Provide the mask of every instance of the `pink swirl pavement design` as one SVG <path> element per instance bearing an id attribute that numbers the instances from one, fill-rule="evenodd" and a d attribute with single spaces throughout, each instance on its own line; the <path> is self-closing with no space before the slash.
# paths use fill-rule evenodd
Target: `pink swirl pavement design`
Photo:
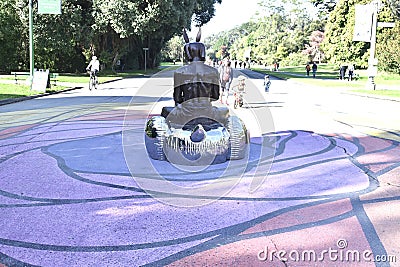
<path id="1" fill-rule="evenodd" d="M 352 251 L 371 251 L 372 255 L 382 255 L 388 252 L 365 208 L 366 204 L 399 201 L 399 194 L 386 198 L 368 196 L 379 189 L 379 178 L 399 174 L 400 150 L 398 142 L 367 136 L 351 137 L 338 134 L 324 135 L 298 130 L 267 134 L 262 137 L 273 139 L 277 150 L 270 170 L 269 158 L 259 158 L 259 140 L 251 139 L 251 153 L 260 171 L 268 176 L 256 192 L 249 193 L 249 178 L 253 170 L 250 165 L 230 193 L 213 200 L 210 204 L 186 208 L 167 205 L 152 197 L 135 182 L 125 162 L 121 138 L 124 119 L 129 119 L 140 141 L 147 116 L 145 112 L 135 111 L 126 118 L 123 110 L 109 109 L 54 122 L 29 123 L 5 129 L 0 132 L 0 203 L 1 217 L 0 240 L 0 266 L 235 266 L 349 266 L 348 262 L 321 256 L 323 250 Z M 210 180 L 219 179 L 218 173 L 225 165 L 214 166 L 207 174 L 178 172 L 163 161 L 152 164 L 164 164 L 161 169 L 166 178 L 186 186 L 197 186 Z M 289 251 L 303 252 L 316 251 L 303 261 L 295 262 L 289 255 Z M 352 266 L 371 266 L 375 264 L 362 259 L 352 262 Z M 170 194 L 162 197 L 188 198 L 188 196 Z M 279 250 L 288 252 L 284 257 L 276 257 Z M 347 242 L 345 247 L 338 247 L 338 239 Z M 208 199 L 208 195 L 195 197 Z"/>

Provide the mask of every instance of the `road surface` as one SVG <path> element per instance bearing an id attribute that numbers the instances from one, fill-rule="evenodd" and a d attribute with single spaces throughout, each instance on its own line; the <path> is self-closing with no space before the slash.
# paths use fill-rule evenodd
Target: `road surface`
<path id="1" fill-rule="evenodd" d="M 167 71 L 150 78 L 132 78 L 100 85 L 98 90 L 90 91 L 85 88 L 22 102 L 1 106 L 0 153 L 0 266 L 258 266 L 399 266 L 400 256 L 399 231 L 400 189 L 399 102 L 358 96 L 342 90 L 311 87 L 274 79 L 269 93 L 263 92 L 263 75 L 247 70 L 235 70 L 235 77 L 242 73 L 248 77 L 244 108 L 230 110 L 245 121 L 251 135 L 250 156 L 243 160 L 210 166 L 201 170 L 192 170 L 146 157 L 143 139 L 145 123 L 149 117 L 160 113 L 163 106 L 172 105 L 172 71 Z M 180 186 L 179 192 L 169 192 L 165 186 L 170 183 Z"/>

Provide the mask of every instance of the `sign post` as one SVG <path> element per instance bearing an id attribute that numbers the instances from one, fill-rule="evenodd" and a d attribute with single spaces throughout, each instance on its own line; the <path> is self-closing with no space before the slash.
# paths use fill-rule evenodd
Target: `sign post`
<path id="1" fill-rule="evenodd" d="M 61 0 L 39 0 L 38 3 L 38 13 L 41 14 L 61 14 Z"/>
<path id="2" fill-rule="evenodd" d="M 144 52 L 144 57 L 145 61 L 144 64 L 145 70 L 145 74 L 147 72 L 147 68 L 146 70 L 147 66 L 147 50 L 148 52 L 149 48 L 143 48 Z"/>
<path id="3" fill-rule="evenodd" d="M 379 0 L 373 0 L 370 4 L 364 5 L 356 5 L 355 8 L 356 13 L 355 16 L 356 21 L 355 22 L 353 41 L 359 41 L 370 42 L 370 56 L 368 62 L 368 80 L 366 86 L 367 89 L 376 90 L 376 85 L 374 79 L 378 72 L 378 60 L 375 56 L 376 44 L 376 37 L 377 27 L 394 27 L 394 23 L 388 23 L 378 22 L 378 14 L 382 6 L 382 2 Z"/>
<path id="4" fill-rule="evenodd" d="M 30 70 L 30 75 L 29 80 L 31 91 L 32 89 L 33 83 L 35 70 L 34 69 L 34 49 L 33 26 L 33 0 L 29 0 L 29 40 Z M 39 0 L 38 3 L 38 13 L 41 14 L 61 14 L 61 0 Z"/>
<path id="5" fill-rule="evenodd" d="M 376 43 L 377 19 L 378 13 L 378 6 L 380 2 L 381 1 L 373 1 L 372 3 L 371 1 L 372 9 L 372 27 L 370 45 L 370 56 L 368 62 L 368 79 L 366 87 L 368 89 L 374 90 L 376 89 L 376 85 L 374 79 L 377 74 L 377 69 L 378 61 L 375 57 Z"/>
<path id="6" fill-rule="evenodd" d="M 34 74 L 34 51 L 33 32 L 33 0 L 29 0 L 29 45 L 30 65 L 30 74 L 29 81 L 30 89 L 32 89 L 33 78 Z"/>

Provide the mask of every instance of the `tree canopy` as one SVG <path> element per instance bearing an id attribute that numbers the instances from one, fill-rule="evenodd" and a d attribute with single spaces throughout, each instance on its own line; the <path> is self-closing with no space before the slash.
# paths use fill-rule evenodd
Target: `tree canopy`
<path id="1" fill-rule="evenodd" d="M 153 67 L 158 63 L 160 52 L 165 43 L 175 35 L 180 34 L 184 28 L 190 28 L 193 20 L 194 24 L 200 26 L 209 21 L 215 13 L 214 5 L 223 0 L 95 0 L 62 0 L 62 15 L 37 14 L 37 1 L 34 0 L 34 28 L 35 66 L 39 68 L 48 68 L 59 71 L 80 71 L 84 70 L 85 65 L 92 54 L 98 55 L 103 65 L 107 68 L 113 68 L 117 60 L 121 60 L 127 68 L 133 68 L 144 67 L 144 57 L 143 48 L 149 48 L 148 61 L 149 67 Z M 0 39 L 3 45 L 0 54 L 0 70 L 5 71 L 16 69 L 27 69 L 29 64 L 29 51 L 28 36 L 29 32 L 28 13 L 28 6 L 25 0 L 6 0 L 0 3 L 0 20 L 2 24 L 0 31 Z"/>
<path id="2" fill-rule="evenodd" d="M 261 6 L 263 15 L 248 23 L 243 24 L 229 31 L 221 33 L 212 37 L 207 40 L 212 52 L 218 56 L 217 52 L 221 47 L 225 47 L 233 59 L 244 60 L 250 50 L 251 59 L 267 65 L 278 61 L 285 65 L 292 65 L 305 64 L 307 60 L 323 61 L 338 65 L 352 62 L 358 67 L 364 68 L 368 66 L 370 43 L 353 41 L 353 33 L 355 21 L 355 4 L 370 4 L 371 0 L 309 0 L 321 12 L 318 17 L 311 17 L 301 5 L 306 1 L 288 0 L 280 2 L 269 0 L 263 0 Z M 400 37 L 399 33 L 400 27 L 400 22 L 397 21 L 394 28 L 377 28 L 377 39 L 376 54 L 379 61 L 378 68 L 390 72 L 400 73 Z M 383 22 L 390 22 L 395 20 L 400 1 L 386 0 L 379 12 L 378 21 Z"/>
<path id="3" fill-rule="evenodd" d="M 160 62 L 162 53 L 166 59 L 178 60 L 179 39 L 169 42 L 174 36 L 180 36 L 184 28 L 204 25 L 215 15 L 215 6 L 223 0 L 62 0 L 62 15 L 37 14 L 37 0 L 33 0 L 34 6 L 34 39 L 36 68 L 48 68 L 52 71 L 67 72 L 82 72 L 92 54 L 97 54 L 104 68 L 113 69 L 118 61 L 127 69 L 144 68 L 144 55 L 143 48 L 149 48 L 146 61 L 149 67 L 154 67 Z M 352 38 L 355 19 L 355 4 L 369 4 L 372 0 L 260 0 L 260 8 L 257 18 L 238 26 L 229 31 L 222 32 L 205 40 L 209 55 L 214 58 L 229 57 L 240 60 L 251 59 L 268 65 L 278 61 L 285 65 L 305 64 L 308 60 L 322 60 L 337 64 L 345 62 L 353 62 L 360 67 L 367 67 L 370 46 L 369 42 L 354 42 Z M 5 0 L 0 3 L 0 44 L 0 71 L 27 70 L 29 65 L 29 41 L 28 4 L 26 0 Z M 400 21 L 400 0 L 382 0 L 385 5 L 379 12 L 379 21 L 391 22 L 396 20 L 395 28 L 378 28 L 376 50 L 380 69 L 400 73 Z M 319 17 L 311 16 L 305 5 L 312 3 L 319 11 Z"/>
<path id="4" fill-rule="evenodd" d="M 311 53 L 303 52 L 310 43 L 310 37 L 313 32 L 323 30 L 323 22 L 318 19 L 312 18 L 306 9 L 301 5 L 307 1 L 288 0 L 279 2 L 268 0 L 260 1 L 260 7 L 262 16 L 257 17 L 255 20 L 241 25 L 229 31 L 221 33 L 206 40 L 206 42 L 211 43 L 212 51 L 217 51 L 226 46 L 231 58 L 239 60 L 245 60 L 248 56 L 251 60 L 267 64 L 271 64 L 278 61 L 284 64 L 304 64 L 312 57 Z"/>

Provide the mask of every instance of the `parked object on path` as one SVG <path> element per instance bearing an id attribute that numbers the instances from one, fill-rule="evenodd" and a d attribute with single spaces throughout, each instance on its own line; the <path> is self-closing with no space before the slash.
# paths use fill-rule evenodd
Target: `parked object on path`
<path id="1" fill-rule="evenodd" d="M 154 116 L 147 121 L 145 132 L 145 142 L 148 155 L 154 160 L 165 160 L 175 164 L 194 166 L 205 166 L 222 163 L 228 160 L 245 158 L 249 152 L 249 134 L 245 125 L 239 117 L 230 114 L 228 107 L 213 107 L 212 102 L 219 99 L 219 75 L 218 70 L 205 64 L 205 45 L 199 42 L 200 38 L 200 30 L 196 42 L 190 43 L 185 30 L 184 35 L 185 42 L 184 51 L 189 64 L 177 69 L 174 74 L 174 95 L 175 107 L 162 107 L 161 116 Z"/>

